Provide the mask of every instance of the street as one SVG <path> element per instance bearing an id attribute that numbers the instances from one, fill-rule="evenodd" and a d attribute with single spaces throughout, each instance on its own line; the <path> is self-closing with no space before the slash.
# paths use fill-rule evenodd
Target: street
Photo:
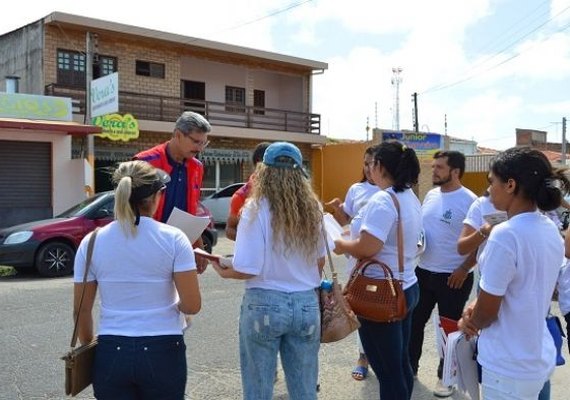
<path id="1" fill-rule="evenodd" d="M 47 279 L 32 274 L 20 276 L 0 278 L 0 303 L 2 308 L 0 322 L 0 357 L 2 364 L 0 371 L 0 399 L 63 399 L 64 362 L 59 359 L 67 350 L 72 332 L 72 279 L 68 277 L 55 279 Z M 188 377 L 187 396 L 192 399 L 241 399 L 241 386 L 239 364 L 237 326 L 243 282 L 220 279 L 210 267 L 199 279 L 204 303 L 201 312 L 193 318 L 192 327 L 185 332 L 189 373 Z M 359 382 L 352 379 L 350 374 L 357 356 L 356 342 L 354 334 L 342 341 L 322 346 L 320 356 L 320 400 L 378 399 L 378 384 L 372 372 L 365 381 Z M 432 390 L 436 382 L 437 355 L 434 343 L 433 329 L 428 325 L 426 329 L 426 341 L 420 369 L 413 396 L 414 400 L 433 399 Z M 569 366 L 556 367 L 552 382 L 552 400 L 568 399 L 565 382 L 570 381 Z M 274 399 L 288 399 L 283 373 L 280 368 Z M 224 238 L 223 233 L 214 253 L 225 255 L 232 253 L 233 243 Z M 335 255 L 334 260 L 342 278 L 344 278 L 345 258 Z M 93 399 L 92 391 L 90 387 L 77 398 Z M 564 342 L 564 355 L 568 363 L 568 346 Z M 467 399 L 464 395 L 456 394 L 450 399 Z M 553 309 L 558 313 L 558 306 L 554 304 Z"/>

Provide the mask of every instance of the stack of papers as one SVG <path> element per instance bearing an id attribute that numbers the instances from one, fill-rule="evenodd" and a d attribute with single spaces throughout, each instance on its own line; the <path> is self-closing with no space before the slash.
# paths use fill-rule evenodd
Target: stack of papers
<path id="1" fill-rule="evenodd" d="M 204 250 L 199 248 L 196 248 L 192 250 L 194 250 L 194 254 L 205 258 L 211 261 L 215 261 L 216 262 L 223 268 L 229 268 L 233 266 L 231 258 L 213 254 L 208 253 Z"/>

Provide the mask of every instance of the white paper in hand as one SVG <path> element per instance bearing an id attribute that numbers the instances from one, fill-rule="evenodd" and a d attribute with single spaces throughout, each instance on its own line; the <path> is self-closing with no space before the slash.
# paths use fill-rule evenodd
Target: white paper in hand
<path id="1" fill-rule="evenodd" d="M 498 224 L 507 220 L 507 213 L 503 211 L 499 211 L 499 212 L 491 214 L 485 215 L 483 217 L 486 222 L 493 226 L 494 225 Z"/>
<path id="2" fill-rule="evenodd" d="M 333 250 L 335 247 L 334 241 L 338 239 L 343 239 L 344 230 L 337 221 L 336 221 L 332 215 L 327 213 L 328 214 L 324 214 L 324 225 L 327 235 L 328 242 L 330 250 Z"/>
<path id="3" fill-rule="evenodd" d="M 196 242 L 210 222 L 210 217 L 198 217 L 190 214 L 175 207 L 167 221 L 167 224 L 174 226 L 182 230 L 186 235 L 191 243 Z"/>

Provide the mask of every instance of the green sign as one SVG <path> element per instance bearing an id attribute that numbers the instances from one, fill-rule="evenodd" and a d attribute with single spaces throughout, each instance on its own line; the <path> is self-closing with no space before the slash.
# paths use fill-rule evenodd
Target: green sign
<path id="1" fill-rule="evenodd" d="M 102 128 L 102 133 L 97 135 L 97 136 L 115 141 L 121 140 L 122 141 L 128 141 L 139 137 L 139 130 L 138 121 L 130 114 L 126 114 L 122 116 L 119 114 L 108 114 L 106 115 L 97 117 L 92 119 L 92 124 Z"/>
<path id="2" fill-rule="evenodd" d="M 72 121 L 72 107 L 70 98 L 49 96 L 31 95 L 15 93 L 0 93 L 0 117 L 7 118 L 35 119 L 40 120 L 63 121 Z"/>

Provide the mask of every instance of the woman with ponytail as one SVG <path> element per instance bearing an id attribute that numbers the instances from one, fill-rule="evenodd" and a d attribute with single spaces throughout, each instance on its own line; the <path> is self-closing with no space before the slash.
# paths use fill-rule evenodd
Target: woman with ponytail
<path id="1" fill-rule="evenodd" d="M 372 196 L 365 208 L 359 235 L 355 240 L 335 240 L 335 254 L 349 254 L 357 259 L 372 258 L 383 262 L 391 268 L 395 277 L 399 277 L 397 236 L 398 222 L 398 212 L 390 194 L 394 194 L 398 201 L 403 231 L 403 244 L 404 262 L 403 287 L 407 304 L 407 315 L 404 320 L 387 323 L 374 322 L 360 318 L 361 325 L 359 333 L 368 360 L 380 384 L 380 399 L 385 400 L 410 400 L 413 389 L 413 373 L 409 357 L 408 346 L 411 329 L 411 315 L 419 299 L 419 290 L 416 276 L 414 272 L 418 250 L 417 243 L 422 231 L 421 214 L 421 205 L 411 187 L 417 182 L 420 171 L 419 162 L 414 150 L 398 142 L 386 142 L 373 147 L 373 158 L 369 165 L 371 177 L 380 190 Z M 365 275 L 380 279 L 384 278 L 383 271 L 372 266 L 366 269 Z"/>
<path id="2" fill-rule="evenodd" d="M 184 400 L 187 375 L 186 357 L 183 331 L 186 326 L 185 314 L 195 314 L 201 309 L 201 300 L 194 257 L 191 244 L 183 232 L 174 227 L 155 221 L 152 217 L 157 208 L 160 196 L 170 178 L 166 173 L 143 161 L 122 162 L 112 176 L 115 184 L 115 221 L 97 231 L 91 262 L 84 284 L 83 279 L 86 267 L 87 245 L 93 233 L 86 236 L 81 243 L 76 254 L 74 273 L 74 315 L 78 314 L 82 290 L 85 294 L 79 316 L 78 338 L 83 345 L 94 338 L 92 311 L 97 289 L 100 293 L 100 312 L 93 377 L 94 396 L 98 399 L 139 399 L 154 398 L 177 400 Z"/>
<path id="3" fill-rule="evenodd" d="M 555 170 L 542 152 L 528 148 L 511 148 L 498 155 L 491 164 L 489 176 L 489 189 L 491 201 L 497 210 L 506 211 L 508 220 L 498 225 L 492 230 L 479 260 L 481 277 L 478 298 L 466 308 L 459 323 L 459 328 L 469 336 L 479 335 L 478 346 L 478 361 L 482 368 L 482 394 L 485 399 L 506 399 L 535 400 L 553 371 L 555 364 L 556 350 L 545 321 L 557 279 L 564 260 L 564 246 L 558 229 L 552 221 L 538 210 L 550 211 L 560 206 L 563 194 L 568 192 L 570 184 L 563 170 Z"/>

